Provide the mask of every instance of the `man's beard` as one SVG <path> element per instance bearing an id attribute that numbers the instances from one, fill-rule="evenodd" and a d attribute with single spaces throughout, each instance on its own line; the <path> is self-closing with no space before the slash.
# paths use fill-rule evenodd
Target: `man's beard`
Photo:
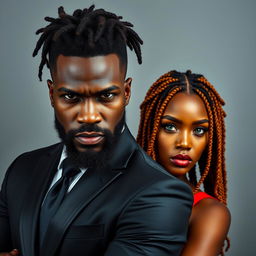
<path id="1" fill-rule="evenodd" d="M 55 116 L 55 127 L 57 131 L 60 138 L 66 147 L 66 151 L 67 155 L 70 159 L 74 165 L 80 168 L 86 168 L 91 167 L 96 168 L 100 168 L 106 165 L 112 154 L 116 142 L 120 136 L 125 123 L 125 112 L 122 118 L 115 128 L 113 133 L 108 129 L 104 129 L 100 128 L 97 124 L 85 124 L 81 125 L 78 129 L 71 130 L 66 133 L 63 127 Z M 76 134 L 82 132 L 101 132 L 104 136 L 104 140 L 101 151 L 97 152 L 93 149 L 93 146 L 87 146 L 85 152 L 81 152 L 77 150 L 74 144 L 74 139 Z"/>

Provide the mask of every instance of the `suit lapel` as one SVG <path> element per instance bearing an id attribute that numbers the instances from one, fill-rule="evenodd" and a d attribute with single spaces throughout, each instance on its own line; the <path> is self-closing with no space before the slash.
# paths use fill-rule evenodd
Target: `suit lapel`
<path id="1" fill-rule="evenodd" d="M 20 232 L 21 244 L 22 250 L 24 255 L 28 255 L 32 256 L 36 255 L 36 246 L 38 242 L 37 236 L 38 218 L 42 201 L 56 170 L 62 150 L 62 146 L 58 145 L 49 153 L 44 155 L 40 158 L 36 167 L 33 171 L 33 175 L 30 182 L 31 182 L 25 198 L 30 200 L 24 200 L 23 209 L 22 207 L 20 222 Z"/>
<path id="2" fill-rule="evenodd" d="M 116 179 L 123 173 L 120 171 L 114 171 L 104 170 L 104 172 L 97 170 L 89 169 L 85 173 L 65 199 L 56 214 L 52 219 L 47 230 L 40 254 L 42 256 L 46 255 L 50 256 L 54 255 L 56 251 L 62 240 L 63 236 L 65 232 L 72 222 L 81 211 L 99 194 Z M 102 177 L 102 172 L 104 174 Z"/>
<path id="3" fill-rule="evenodd" d="M 93 200 L 117 179 L 123 174 L 125 173 L 128 164 L 134 152 L 138 146 L 134 139 L 131 135 L 128 128 L 126 126 L 123 133 L 120 137 L 112 153 L 111 159 L 104 169 L 98 170 L 88 169 L 65 199 L 54 217 L 52 218 L 45 236 L 46 238 L 43 242 L 42 249 L 39 256 L 53 256 L 56 252 L 59 246 L 61 246 L 62 239 L 66 231 L 74 220 L 83 209 Z"/>

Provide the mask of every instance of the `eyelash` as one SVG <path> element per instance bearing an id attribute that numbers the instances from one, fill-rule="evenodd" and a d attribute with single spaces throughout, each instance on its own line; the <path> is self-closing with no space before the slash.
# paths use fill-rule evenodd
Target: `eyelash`
<path id="1" fill-rule="evenodd" d="M 116 93 L 110 92 L 101 94 L 97 97 L 99 100 L 99 101 L 108 102 L 112 100 L 116 95 Z M 111 95 L 111 97 L 107 97 L 107 95 Z"/>
<path id="2" fill-rule="evenodd" d="M 79 101 L 80 99 L 78 98 L 80 97 L 74 94 L 68 93 L 70 94 L 64 94 L 60 96 L 66 101 L 74 103 Z"/>
<path id="3" fill-rule="evenodd" d="M 170 123 L 166 123 L 161 125 L 167 132 L 175 132 L 167 128 L 168 127 L 172 126 L 173 127 L 174 127 L 176 131 L 177 129 L 177 128 L 174 124 Z"/>
<path id="4" fill-rule="evenodd" d="M 193 131 L 196 136 L 201 137 L 208 131 L 208 128 L 204 127 L 196 127 Z M 197 134 L 194 132 L 198 129 L 200 129 L 204 132 L 201 134 Z"/>
<path id="5" fill-rule="evenodd" d="M 202 137 L 208 130 L 208 128 L 204 127 L 195 127 L 197 128 L 193 129 L 193 133 L 195 136 Z M 172 123 L 166 123 L 168 124 L 164 124 L 160 125 L 168 132 L 171 133 L 175 133 L 177 131 L 177 127 Z M 197 129 L 201 129 L 202 131 L 202 133 L 201 134 L 197 134 L 196 131 Z M 170 129 L 168 129 L 168 127 L 175 128 L 175 131 Z"/>
<path id="6" fill-rule="evenodd" d="M 99 94 L 96 98 L 97 98 L 97 100 L 104 102 L 110 102 L 117 94 L 112 92 L 108 92 L 108 93 Z M 68 102 L 75 103 L 80 101 L 80 97 L 74 94 L 70 93 L 66 94 L 64 94 L 59 97 L 61 97 L 66 101 Z M 110 95 L 112 97 L 107 97 Z"/>

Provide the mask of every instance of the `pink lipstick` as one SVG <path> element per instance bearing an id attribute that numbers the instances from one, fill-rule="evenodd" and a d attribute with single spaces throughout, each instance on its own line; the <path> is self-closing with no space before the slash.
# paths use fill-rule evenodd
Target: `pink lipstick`
<path id="1" fill-rule="evenodd" d="M 183 168 L 188 166 L 191 163 L 192 159 L 187 155 L 183 154 L 179 154 L 175 156 L 170 158 L 171 162 L 176 166 L 179 167 L 183 167 Z"/>

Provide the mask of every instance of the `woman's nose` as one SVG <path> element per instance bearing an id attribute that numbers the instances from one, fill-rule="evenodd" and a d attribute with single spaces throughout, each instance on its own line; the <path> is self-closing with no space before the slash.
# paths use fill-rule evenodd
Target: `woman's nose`
<path id="1" fill-rule="evenodd" d="M 183 131 L 181 131 L 178 136 L 177 139 L 176 143 L 176 147 L 179 148 L 187 149 L 187 150 L 191 149 L 192 145 L 191 139 L 191 135 L 190 135 L 189 131 L 185 130 Z"/>

